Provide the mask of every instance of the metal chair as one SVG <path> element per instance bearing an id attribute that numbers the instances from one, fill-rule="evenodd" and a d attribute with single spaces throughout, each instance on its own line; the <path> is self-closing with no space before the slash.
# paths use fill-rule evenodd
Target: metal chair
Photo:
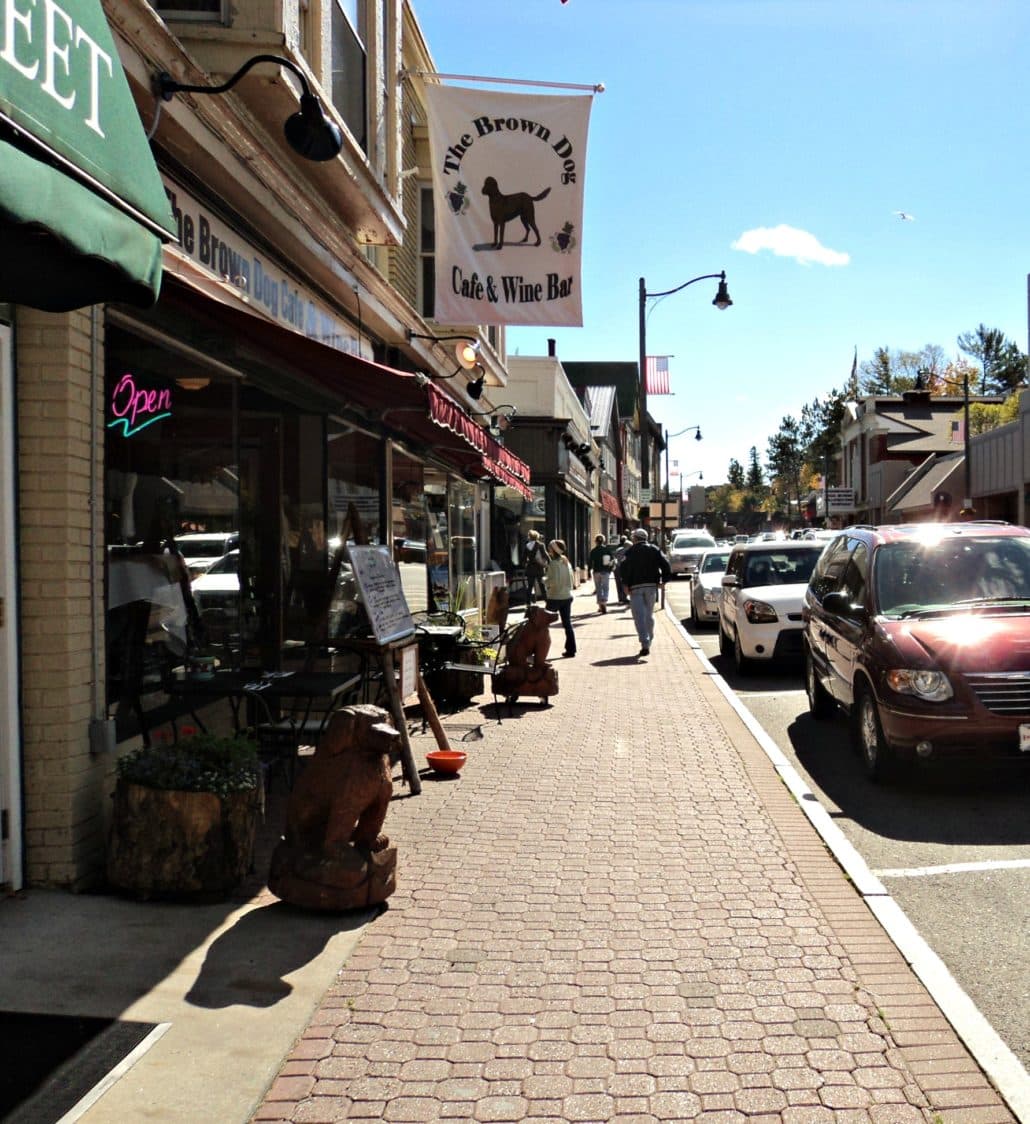
<path id="1" fill-rule="evenodd" d="M 301 747 L 318 745 L 333 715 L 351 701 L 362 677 L 354 675 L 333 690 L 324 709 L 316 708 L 311 695 L 297 695 L 277 714 L 259 685 L 243 691 L 251 718 L 250 731 L 255 741 L 267 792 L 270 788 L 275 773 L 281 772 L 288 790 L 292 790 L 300 764 Z"/>

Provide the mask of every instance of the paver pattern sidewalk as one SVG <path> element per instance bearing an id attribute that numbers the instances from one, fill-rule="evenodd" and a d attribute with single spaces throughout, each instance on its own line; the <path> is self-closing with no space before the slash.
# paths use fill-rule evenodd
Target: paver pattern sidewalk
<path id="1" fill-rule="evenodd" d="M 520 706 L 498 726 L 487 706 L 482 740 L 463 743 L 470 759 L 458 780 L 426 779 L 422 795 L 410 799 L 399 785 L 385 828 L 399 848 L 398 892 L 368 928 L 253 1118 L 260 1121 L 325 1122 L 359 1119 L 394 1121 L 701 1121 L 707 1124 L 996 1124 L 1013 1118 L 834 862 L 674 626 L 660 613 L 651 657 L 642 661 L 628 609 L 597 615 L 588 585 L 575 598 L 579 656 L 557 662 L 562 690 L 550 707 Z M 416 753 L 433 746 L 416 738 Z"/>

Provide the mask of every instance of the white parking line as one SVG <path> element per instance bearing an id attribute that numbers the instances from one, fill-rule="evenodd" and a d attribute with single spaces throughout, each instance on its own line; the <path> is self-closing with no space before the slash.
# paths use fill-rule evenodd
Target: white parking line
<path id="1" fill-rule="evenodd" d="M 1030 868 L 1030 859 L 1013 859 L 951 864 L 914 868 L 902 868 L 873 870 L 873 874 L 880 878 L 912 878 L 946 874 L 970 873 L 997 870 Z"/>

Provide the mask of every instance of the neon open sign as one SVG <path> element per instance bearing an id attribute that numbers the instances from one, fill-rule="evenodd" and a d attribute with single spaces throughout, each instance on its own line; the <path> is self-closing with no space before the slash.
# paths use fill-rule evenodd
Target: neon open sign
<path id="1" fill-rule="evenodd" d="M 113 419 L 108 424 L 108 429 L 121 427 L 123 437 L 130 437 L 158 421 L 171 416 L 171 389 L 150 389 L 138 387 L 131 373 L 125 372 L 111 394 L 110 409 Z"/>

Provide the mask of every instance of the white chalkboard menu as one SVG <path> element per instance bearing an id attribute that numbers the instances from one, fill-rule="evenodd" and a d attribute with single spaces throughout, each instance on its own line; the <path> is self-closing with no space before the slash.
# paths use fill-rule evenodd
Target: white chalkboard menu
<path id="1" fill-rule="evenodd" d="M 354 545 L 349 547 L 349 560 L 377 642 L 382 644 L 414 634 L 415 628 L 402 587 L 398 568 L 384 547 Z"/>

